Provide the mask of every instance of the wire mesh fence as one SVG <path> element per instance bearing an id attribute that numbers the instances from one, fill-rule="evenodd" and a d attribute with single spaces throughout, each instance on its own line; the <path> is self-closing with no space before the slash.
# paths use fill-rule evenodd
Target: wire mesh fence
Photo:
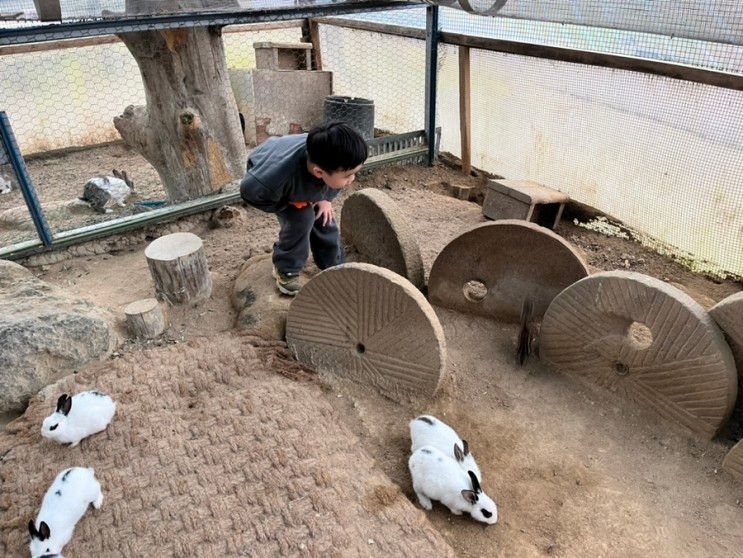
<path id="1" fill-rule="evenodd" d="M 467 37 L 562 50 L 550 59 L 471 47 L 472 164 L 497 175 L 539 181 L 623 221 L 656 247 L 689 256 L 699 266 L 743 275 L 743 133 L 741 88 L 725 88 L 629 70 L 560 61 L 561 51 L 587 52 L 668 63 L 683 68 L 699 68 L 735 79 L 743 72 L 743 47 L 738 32 L 743 4 L 727 0 L 710 3 L 684 2 L 672 9 L 670 2 L 597 4 L 556 2 L 548 6 L 528 0 L 457 4 L 473 12 L 498 8 L 500 17 L 485 17 L 461 10 L 441 8 L 441 29 L 444 42 Z M 274 135 L 301 132 L 322 121 L 345 119 L 369 139 L 423 129 L 425 118 L 426 7 L 410 8 L 283 23 L 281 29 L 226 27 L 222 35 L 229 76 L 244 141 L 249 148 Z M 113 35 L 70 41 L 0 48 L 0 110 L 7 110 L 24 154 L 29 156 L 29 171 L 55 232 L 150 210 L 169 200 L 161 175 L 145 158 L 122 144 L 113 120 L 127 105 L 143 105 L 148 100 L 140 69 L 128 49 Z M 439 47 L 437 112 L 442 149 L 460 155 L 458 46 L 443 44 Z M 106 214 L 91 214 L 71 205 L 90 177 L 115 170 L 127 170 L 134 181 L 137 201 Z M 67 2 L 62 19 L 96 17 L 105 10 L 120 13 L 128 6 L 115 2 Z M 0 196 L 0 244 L 33 238 L 33 229 L 3 234 L 3 211 L 23 203 L 17 193 Z M 271 11 L 291 4 L 240 1 L 221 4 L 217 11 L 251 9 Z M 2 14 L 17 8 L 32 13 L 35 2 L 3 3 Z M 328 7 L 332 2 L 318 1 L 302 4 Z M 358 26 L 364 22 L 385 24 L 378 28 Z M 105 146 L 78 152 L 69 147 Z M 0 178 L 9 173 L 0 163 Z"/>
<path id="2" fill-rule="evenodd" d="M 53 232 L 57 233 L 133 215 L 164 206 L 169 200 L 158 171 L 141 155 L 124 145 L 113 121 L 130 105 L 145 105 L 147 100 L 140 70 L 133 56 L 116 36 L 103 37 L 15 47 L 0 47 L 0 110 L 6 111 L 20 148 L 26 159 L 30 176 Z M 248 149 L 256 144 L 261 130 L 260 119 L 256 125 L 256 99 L 253 77 L 256 67 L 256 44 L 296 45 L 302 38 L 301 22 L 289 22 L 284 28 L 252 30 L 245 26 L 226 27 L 222 33 L 230 84 L 238 106 L 234 119 L 240 123 Z M 21 194 L 17 178 L 8 164 L 0 164 L 0 246 L 34 239 L 36 235 Z M 269 118 L 276 114 L 292 118 L 300 129 L 262 127 L 263 131 L 275 135 L 304 130 L 321 120 L 322 99 L 318 102 L 317 95 L 330 93 L 329 77 L 324 91 L 314 91 L 314 110 L 307 109 L 307 96 L 286 94 L 295 84 L 290 80 L 282 96 L 285 102 L 281 106 L 269 97 L 276 91 L 264 90 L 258 93 L 258 117 Z M 127 172 L 134 183 L 135 193 L 124 207 L 114 206 L 106 213 L 95 211 L 79 200 L 88 181 L 97 176 L 113 176 L 114 169 Z M 270 77 L 262 76 L 263 82 L 271 86 Z"/>
<path id="3" fill-rule="evenodd" d="M 424 128 L 425 87 L 425 41 L 415 39 L 340 27 L 329 24 L 320 24 L 320 39 L 323 67 L 333 72 L 334 93 L 338 96 L 359 97 L 373 101 L 375 135 L 401 133 Z M 410 24 L 420 19 L 425 9 L 410 10 L 402 21 Z M 345 111 L 342 105 L 337 105 L 338 115 L 344 118 L 352 107 Z"/>
<path id="4" fill-rule="evenodd" d="M 697 270 L 743 274 L 743 121 L 743 91 L 629 71 L 474 49 L 471 53 L 472 164 L 503 177 L 533 180 L 568 193 L 572 198 L 607 213 L 632 228 L 646 245 L 688 260 Z M 673 61 L 739 73 L 743 61 L 741 47 L 647 35 L 637 42 L 635 34 L 616 30 L 584 29 L 580 41 L 565 35 L 567 29 L 538 37 L 549 24 L 484 18 L 444 10 L 442 30 L 517 41 L 541 41 L 561 47 L 582 48 Z M 444 45 L 440 52 L 442 68 L 439 78 L 438 111 L 443 131 L 442 148 L 460 155 L 458 46 Z M 633 49 L 639 44 L 652 45 L 653 51 L 640 53 Z"/>

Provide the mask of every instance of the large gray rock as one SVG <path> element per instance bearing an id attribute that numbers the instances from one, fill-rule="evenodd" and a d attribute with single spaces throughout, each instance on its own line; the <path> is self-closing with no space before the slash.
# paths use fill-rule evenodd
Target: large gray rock
<path id="1" fill-rule="evenodd" d="M 59 289 L 36 278 L 25 267 L 0 259 L 0 413 L 22 410 L 31 396 L 44 387 L 92 361 L 108 356 L 118 343 L 118 338 L 111 325 L 113 321 L 108 314 L 85 301 L 71 297 Z"/>
<path id="2" fill-rule="evenodd" d="M 252 257 L 247 261 L 235 283 L 232 294 L 232 304 L 238 312 L 236 327 L 242 331 L 268 339 L 283 340 L 285 336 L 286 320 L 289 307 L 293 298 L 280 294 L 276 287 L 275 280 L 272 276 L 272 258 L 270 253 Z M 307 276 L 304 272 L 300 278 L 303 284 L 307 280 Z"/>

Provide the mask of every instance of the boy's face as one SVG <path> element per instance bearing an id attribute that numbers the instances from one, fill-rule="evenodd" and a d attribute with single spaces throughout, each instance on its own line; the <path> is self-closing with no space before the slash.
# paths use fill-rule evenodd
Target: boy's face
<path id="1" fill-rule="evenodd" d="M 354 182 L 356 174 L 360 171 L 363 165 L 360 165 L 353 169 L 349 170 L 341 170 L 330 173 L 313 164 L 312 170 L 312 174 L 318 178 L 322 179 L 329 188 L 338 189 L 342 189 L 348 186 Z"/>

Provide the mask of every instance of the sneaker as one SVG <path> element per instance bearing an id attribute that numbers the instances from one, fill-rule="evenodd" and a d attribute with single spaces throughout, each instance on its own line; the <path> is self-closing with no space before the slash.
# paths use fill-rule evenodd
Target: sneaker
<path id="1" fill-rule="evenodd" d="M 301 287 L 299 279 L 299 274 L 285 274 L 279 271 L 273 266 L 272 274 L 275 279 L 278 290 L 283 294 L 290 296 L 295 296 L 299 291 Z"/>

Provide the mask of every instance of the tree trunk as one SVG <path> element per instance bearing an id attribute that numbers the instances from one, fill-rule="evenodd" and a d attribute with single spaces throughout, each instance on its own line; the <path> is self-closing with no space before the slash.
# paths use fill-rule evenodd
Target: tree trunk
<path id="1" fill-rule="evenodd" d="M 178 202 L 218 192 L 224 185 L 243 176 L 247 155 L 235 100 L 230 85 L 220 27 L 133 32 L 118 35 L 138 62 L 145 89 L 147 106 L 128 106 L 122 115 L 114 118 L 114 124 L 126 143 L 146 158 L 158 172 L 171 202 Z M 183 8 L 176 2 L 161 2 L 154 5 L 161 11 L 176 13 Z M 127 1 L 127 14 L 142 14 L 142 2 Z"/>

